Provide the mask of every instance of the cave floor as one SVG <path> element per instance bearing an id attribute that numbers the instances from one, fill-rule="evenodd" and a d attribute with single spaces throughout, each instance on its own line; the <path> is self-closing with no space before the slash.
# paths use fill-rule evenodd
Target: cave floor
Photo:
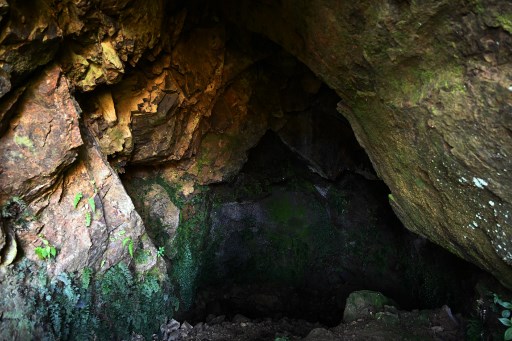
<path id="1" fill-rule="evenodd" d="M 209 316 L 206 322 L 200 322 L 192 326 L 186 322 L 180 323 L 173 319 L 161 328 L 163 335 L 162 341 L 189 340 L 235 340 L 246 341 L 261 340 L 282 341 L 303 340 L 310 341 L 359 340 L 457 340 L 464 339 L 464 331 L 462 320 L 459 316 L 454 317 L 449 308 L 446 306 L 437 310 L 407 311 L 400 311 L 393 307 L 386 307 L 385 311 L 363 317 L 349 323 L 342 323 L 335 327 L 328 328 L 318 323 L 313 323 L 298 319 L 291 319 L 284 317 L 278 320 L 266 319 L 249 319 L 241 315 L 236 315 L 231 321 L 227 321 L 224 316 Z"/>

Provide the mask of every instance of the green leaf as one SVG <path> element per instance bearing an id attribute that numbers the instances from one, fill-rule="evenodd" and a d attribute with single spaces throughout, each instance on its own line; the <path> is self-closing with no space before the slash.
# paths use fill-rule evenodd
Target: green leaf
<path id="1" fill-rule="evenodd" d="M 49 253 L 51 257 L 56 257 L 56 248 L 52 246 L 51 248 L 50 246 L 50 253 Z"/>
<path id="2" fill-rule="evenodd" d="M 510 310 L 503 310 L 501 315 L 502 315 L 503 318 L 510 318 L 511 313 Z"/>
<path id="3" fill-rule="evenodd" d="M 85 223 L 86 227 L 90 227 L 91 223 L 91 216 L 90 212 L 86 212 L 85 215 Z"/>
<path id="4" fill-rule="evenodd" d="M 512 340 L 512 327 L 509 327 L 505 332 L 504 336 L 504 340 Z"/>
<path id="5" fill-rule="evenodd" d="M 499 318 L 498 320 L 504 325 L 508 327 L 511 327 L 512 325 L 511 321 L 509 320 L 511 319 L 505 318 Z"/>
<path id="6" fill-rule="evenodd" d="M 43 260 L 45 258 L 43 254 L 44 251 L 43 248 L 39 247 L 36 247 L 34 250 L 35 254 L 41 259 Z"/>
<path id="7" fill-rule="evenodd" d="M 89 197 L 88 202 L 90 207 L 93 214 L 95 213 L 96 209 L 94 197 L 90 198 Z"/>
<path id="8" fill-rule="evenodd" d="M 125 246 L 126 246 L 127 243 L 131 241 L 131 239 L 132 238 L 128 237 L 126 238 L 122 241 L 123 248 Z"/>
<path id="9" fill-rule="evenodd" d="M 130 240 L 130 243 L 128 244 L 128 248 L 130 256 L 133 258 L 133 241 Z"/>
<path id="10" fill-rule="evenodd" d="M 73 205 L 75 209 L 78 205 L 78 204 L 83 196 L 81 192 L 80 192 L 76 194 L 73 200 Z"/>
<path id="11" fill-rule="evenodd" d="M 104 266 L 106 261 L 104 260 L 106 259 L 103 259 L 100 265 L 100 268 L 104 268 L 102 267 Z"/>

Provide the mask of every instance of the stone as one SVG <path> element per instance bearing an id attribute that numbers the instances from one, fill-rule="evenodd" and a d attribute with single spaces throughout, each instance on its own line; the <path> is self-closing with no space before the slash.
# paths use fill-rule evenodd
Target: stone
<path id="1" fill-rule="evenodd" d="M 188 331 L 194 328 L 191 324 L 186 321 L 185 321 L 181 324 L 180 329 L 183 330 Z"/>
<path id="2" fill-rule="evenodd" d="M 232 322 L 235 323 L 241 323 L 248 322 L 251 320 L 245 316 L 240 314 L 237 314 L 233 317 Z"/>
<path id="3" fill-rule="evenodd" d="M 345 309 L 343 315 L 343 322 L 348 323 L 370 317 L 374 318 L 376 313 L 384 311 L 385 305 L 397 305 L 391 300 L 380 293 L 367 290 L 363 290 L 361 291 L 357 291 L 350 294 L 346 301 Z"/>
<path id="4" fill-rule="evenodd" d="M 5 244 L 3 248 L 4 249 L 0 249 L 1 253 L 0 262 L 0 275 L 4 275 L 3 274 L 5 267 L 13 263 L 18 253 L 18 245 L 15 234 L 10 230 L 5 231 Z"/>
<path id="5" fill-rule="evenodd" d="M 30 4 L 19 2 L 10 2 L 9 6 L 4 1 L 0 1 L 0 16 L 2 20 L 2 35 L 0 39 L 0 60 L 2 60 L 2 71 L 0 71 L 0 97 L 4 96 L 10 89 L 14 89 L 30 75 L 34 70 L 47 64 L 53 59 L 58 49 L 63 34 L 57 23 L 54 8 L 44 1 L 36 1 Z M 3 14 L 8 10 L 9 15 L 4 19 Z"/>
<path id="6" fill-rule="evenodd" d="M 9 126 L 10 119 L 15 115 L 15 111 L 17 107 L 18 100 L 25 91 L 26 87 L 21 86 L 4 97 L 0 103 L 0 137 L 8 130 Z"/>
<path id="7" fill-rule="evenodd" d="M 330 331 L 326 329 L 322 328 L 315 328 L 302 340 L 307 341 L 332 341 L 339 340 L 339 337 L 334 334 Z"/>
<path id="8" fill-rule="evenodd" d="M 18 109 L 19 114 L 10 121 L 10 126 L 7 131 L 0 139 L 0 205 L 15 196 L 20 197 L 28 202 L 52 187 L 59 179 L 61 172 L 73 163 L 77 157 L 78 153 L 77 149 L 82 145 L 82 141 L 78 124 L 80 109 L 69 93 L 68 82 L 57 65 L 44 70 L 31 84 L 19 100 Z"/>
<path id="9" fill-rule="evenodd" d="M 143 198 L 143 205 L 148 211 L 148 216 L 145 220 L 153 222 L 153 224 L 158 224 L 162 232 L 166 233 L 170 241 L 174 239 L 180 220 L 180 211 L 170 199 L 168 194 L 162 186 L 157 184 L 152 184 Z"/>
<path id="10" fill-rule="evenodd" d="M 211 320 L 207 323 L 210 325 L 215 325 L 223 323 L 226 319 L 226 316 L 224 315 L 220 315 L 210 319 Z"/>

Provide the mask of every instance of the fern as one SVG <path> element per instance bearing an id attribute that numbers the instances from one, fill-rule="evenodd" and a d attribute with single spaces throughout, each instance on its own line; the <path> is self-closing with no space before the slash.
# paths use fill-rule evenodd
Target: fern
<path id="1" fill-rule="evenodd" d="M 90 207 L 93 214 L 96 212 L 96 209 L 94 197 L 90 198 L 89 197 L 88 202 Z"/>
<path id="2" fill-rule="evenodd" d="M 87 267 L 82 270 L 81 279 L 81 288 L 84 289 L 88 289 L 90 284 L 92 272 L 92 269 Z"/>
<path id="3" fill-rule="evenodd" d="M 85 215 L 85 223 L 86 227 L 90 227 L 91 223 L 91 216 L 90 212 L 86 212 Z"/>
<path id="4" fill-rule="evenodd" d="M 122 243 L 123 247 L 128 247 L 128 250 L 131 257 L 133 258 L 133 241 L 131 237 L 128 237 L 124 239 Z"/>
<path id="5" fill-rule="evenodd" d="M 78 193 L 74 196 L 73 203 L 73 207 L 76 209 L 79 203 L 83 196 L 84 195 L 80 192 Z"/>

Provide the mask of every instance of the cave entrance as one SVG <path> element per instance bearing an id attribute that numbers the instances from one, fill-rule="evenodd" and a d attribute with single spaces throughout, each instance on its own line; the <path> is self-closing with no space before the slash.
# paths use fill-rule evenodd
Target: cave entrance
<path id="1" fill-rule="evenodd" d="M 149 237 L 162 252 L 177 302 L 175 318 L 192 322 L 206 321 L 209 316 L 225 315 L 228 319 L 240 314 L 253 318 L 297 318 L 333 326 L 341 321 L 346 299 L 352 291 L 366 289 L 380 291 L 406 309 L 439 307 L 445 304 L 461 312 L 472 295 L 478 269 L 404 228 L 393 212 L 388 201 L 389 190 L 376 174 L 366 154 L 357 141 L 349 124 L 336 109 L 341 99 L 302 64 L 274 44 L 252 33 L 224 30 L 211 35 L 213 41 L 225 39 L 227 74 L 241 73 L 223 86 L 212 107 L 210 116 L 204 118 L 188 145 L 182 146 L 176 128 L 186 126 L 186 115 L 169 105 L 169 117 L 159 117 L 148 123 L 156 133 L 146 127 L 147 121 L 136 119 L 132 124 L 135 139 L 133 156 L 128 160 L 118 155 L 112 158 L 113 164 L 126 169 L 122 180 L 145 224 Z M 199 71 L 179 71 L 175 76 L 171 66 L 168 73 L 186 90 L 204 80 L 198 76 L 202 71 L 199 64 Z M 185 41 L 195 45 L 210 36 L 210 25 L 220 26 L 217 19 L 202 28 L 188 27 Z M 167 152 L 188 151 L 176 160 L 170 161 Z"/>
<path id="2" fill-rule="evenodd" d="M 193 306 L 178 317 L 195 322 L 209 320 L 214 316 L 225 315 L 228 320 L 239 314 L 252 318 L 296 318 L 331 326 L 340 323 L 346 299 L 352 291 L 365 289 L 379 291 L 392 298 L 404 309 L 433 308 L 447 304 L 458 311 L 464 308 L 474 284 L 474 267 L 424 239 L 407 231 L 393 213 L 387 201 L 388 190 L 382 182 L 365 171 L 362 175 L 352 171 L 343 172 L 333 180 L 329 180 L 315 172 L 310 165 L 287 147 L 276 133 L 268 132 L 250 152 L 248 161 L 232 182 L 210 186 L 212 203 L 208 220 L 209 228 L 205 244 L 205 258 L 197 284 L 197 293 Z"/>

